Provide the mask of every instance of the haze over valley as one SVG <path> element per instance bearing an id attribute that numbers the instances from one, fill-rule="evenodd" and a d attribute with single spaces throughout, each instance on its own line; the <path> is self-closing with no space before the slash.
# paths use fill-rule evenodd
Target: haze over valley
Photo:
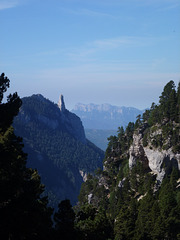
<path id="1" fill-rule="evenodd" d="M 85 129 L 86 137 L 94 143 L 99 147 L 105 151 L 107 147 L 108 140 L 106 139 L 112 135 L 116 135 L 118 127 L 125 127 L 127 126 L 129 122 L 135 122 L 138 115 L 143 113 L 144 111 L 145 110 L 141 110 L 131 107 L 125 107 L 113 106 L 109 104 L 103 104 L 99 105 L 95 104 L 86 104 L 78 103 L 80 104 L 76 104 L 72 111 L 80 117 L 82 121 L 83 125 Z"/>

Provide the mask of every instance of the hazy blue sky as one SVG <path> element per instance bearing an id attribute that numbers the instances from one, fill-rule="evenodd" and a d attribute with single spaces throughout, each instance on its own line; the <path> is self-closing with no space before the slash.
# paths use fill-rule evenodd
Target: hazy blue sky
<path id="1" fill-rule="evenodd" d="M 143 109 L 150 106 L 152 102 L 157 102 L 165 84 L 172 79 L 177 85 L 180 79 L 180 0 L 0 0 L 0 28 L 1 32 L 0 43 L 0 72 L 4 72 L 11 80 L 10 92 L 17 91 L 21 97 L 31 95 L 35 93 L 40 93 L 51 100 L 57 103 L 60 93 L 64 95 L 66 106 L 70 111 L 77 102 L 88 103 L 107 103 L 120 106 L 131 106 Z"/>

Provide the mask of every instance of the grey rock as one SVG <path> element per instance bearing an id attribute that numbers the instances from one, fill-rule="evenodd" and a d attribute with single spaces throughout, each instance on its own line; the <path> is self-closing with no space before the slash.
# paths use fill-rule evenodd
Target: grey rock
<path id="1" fill-rule="evenodd" d="M 88 204 L 90 204 L 92 200 L 93 194 L 91 192 L 88 196 Z"/>
<path id="2" fill-rule="evenodd" d="M 63 95 L 61 94 L 59 99 L 58 106 L 60 109 L 61 113 L 64 113 L 66 109 L 65 106 Z"/>
<path id="3" fill-rule="evenodd" d="M 157 175 L 156 180 L 161 183 L 164 177 L 165 173 L 165 169 L 163 165 L 168 165 L 168 163 L 175 164 L 177 165 L 180 170 L 180 154 L 174 154 L 171 148 L 167 149 L 169 150 L 164 150 L 156 148 L 153 148 L 149 146 L 143 147 L 142 138 L 142 134 L 136 132 L 133 136 L 133 142 L 129 149 L 129 153 L 130 157 L 129 158 L 129 166 L 131 170 L 136 163 L 137 159 L 142 159 L 142 163 L 144 164 L 151 169 L 152 173 L 156 174 Z"/>
<path id="4" fill-rule="evenodd" d="M 81 170 L 79 170 L 79 172 L 81 176 L 82 177 L 84 182 L 88 181 L 87 180 L 87 174 L 88 176 L 87 172 L 85 172 Z"/>
<path id="5" fill-rule="evenodd" d="M 83 125 L 81 119 L 75 114 L 67 110 L 65 107 L 64 99 L 62 94 L 61 94 L 59 99 L 58 106 L 60 110 L 61 116 L 61 120 L 70 134 L 72 135 L 77 139 L 83 143 L 86 143 L 86 139 Z"/>

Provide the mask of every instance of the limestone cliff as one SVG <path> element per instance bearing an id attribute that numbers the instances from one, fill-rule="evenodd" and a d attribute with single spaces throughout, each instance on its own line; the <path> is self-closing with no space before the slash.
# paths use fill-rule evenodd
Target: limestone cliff
<path id="1" fill-rule="evenodd" d="M 75 114 L 67 110 L 65 106 L 64 99 L 63 95 L 60 95 L 59 102 L 58 101 L 58 106 L 60 110 L 61 116 L 61 120 L 65 126 L 69 133 L 70 133 L 77 139 L 84 143 L 86 143 L 86 139 L 83 125 L 81 119 Z"/>
<path id="2" fill-rule="evenodd" d="M 157 148 L 153 147 L 150 142 L 145 148 L 143 145 L 143 137 L 142 133 L 138 132 L 135 132 L 133 136 L 133 142 L 129 149 L 129 166 L 131 170 L 136 163 L 137 159 L 141 159 L 142 163 L 151 169 L 152 173 L 157 175 L 156 180 L 161 183 L 168 168 L 169 165 L 172 165 L 176 167 L 180 170 L 180 155 L 179 153 L 175 153 L 173 152 L 171 146 L 168 150 L 164 150 L 161 148 Z M 159 133 L 159 132 L 155 132 L 154 137 L 156 137 Z"/>

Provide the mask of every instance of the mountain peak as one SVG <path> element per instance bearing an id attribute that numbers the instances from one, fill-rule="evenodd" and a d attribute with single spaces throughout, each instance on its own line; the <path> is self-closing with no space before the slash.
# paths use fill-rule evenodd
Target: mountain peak
<path id="1" fill-rule="evenodd" d="M 62 94 L 61 94 L 59 98 L 58 104 L 58 108 L 59 107 L 61 112 L 63 112 L 67 109 L 65 107 L 64 98 Z"/>

